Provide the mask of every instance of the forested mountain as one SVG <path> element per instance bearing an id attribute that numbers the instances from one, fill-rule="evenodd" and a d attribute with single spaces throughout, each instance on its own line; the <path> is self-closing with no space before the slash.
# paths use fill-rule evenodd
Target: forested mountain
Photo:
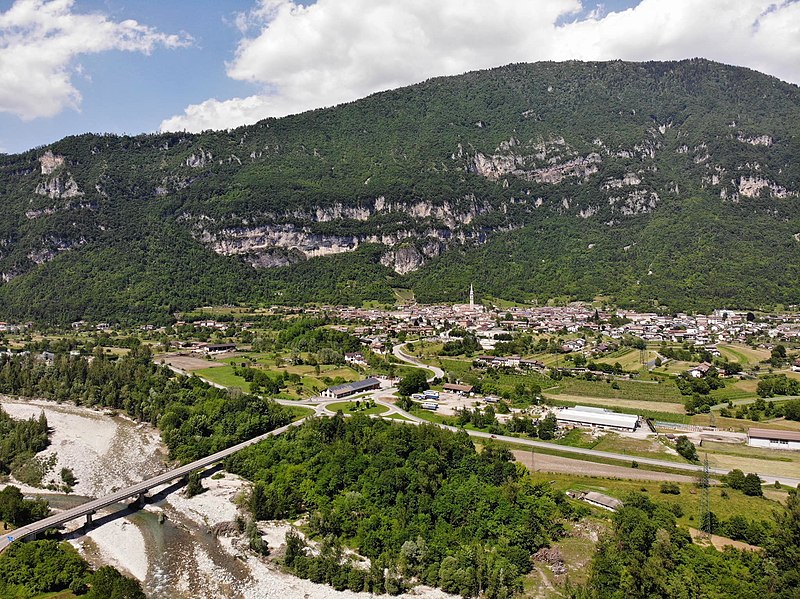
<path id="1" fill-rule="evenodd" d="M 429 81 L 343 105 L 221 132 L 157 134 L 132 137 L 86 134 L 0 160 L 0 317 L 67 321 L 80 318 L 137 320 L 166 318 L 174 309 L 232 301 L 352 303 L 367 299 L 392 300 L 392 287 L 412 287 L 420 300 L 460 300 L 472 280 L 481 293 L 512 299 L 588 299 L 602 293 L 623 304 L 702 310 L 714 305 L 753 307 L 796 303 L 800 286 L 800 89 L 751 70 L 698 60 L 676 62 L 541 63 L 516 65 Z"/>

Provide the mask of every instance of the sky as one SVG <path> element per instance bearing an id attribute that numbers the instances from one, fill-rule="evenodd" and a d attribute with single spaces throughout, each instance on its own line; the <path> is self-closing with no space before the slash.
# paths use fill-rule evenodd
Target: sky
<path id="1" fill-rule="evenodd" d="M 672 60 L 697 57 L 753 68 L 792 83 L 800 84 L 800 0 L 610 0 L 601 4 L 576 0 L 0 0 L 0 152 L 13 153 L 50 143 L 65 136 L 87 132 L 129 134 L 160 131 L 222 129 L 357 99 L 375 92 L 416 83 L 435 76 L 450 75 L 512 63 L 545 60 Z"/>

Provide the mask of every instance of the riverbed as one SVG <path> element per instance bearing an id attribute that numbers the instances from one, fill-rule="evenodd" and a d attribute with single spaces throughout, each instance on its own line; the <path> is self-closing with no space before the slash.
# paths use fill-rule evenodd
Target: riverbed
<path id="1" fill-rule="evenodd" d="M 141 581 L 146 594 L 152 599 L 232 598 L 237 599 L 366 599 L 374 594 L 343 592 L 286 574 L 275 564 L 253 555 L 236 529 L 235 521 L 240 514 L 239 504 L 249 491 L 249 483 L 234 474 L 219 472 L 205 476 L 202 483 L 208 490 L 192 498 L 185 497 L 182 485 L 176 484 L 154 489 L 143 508 L 118 504 L 96 515 L 92 527 L 84 528 L 82 520 L 71 523 L 65 532 L 66 537 L 94 567 L 112 565 Z M 38 417 L 43 410 L 52 430 L 51 444 L 40 456 L 57 455 L 57 465 L 48 476 L 56 483 L 62 466 L 71 468 L 78 480 L 71 495 L 22 486 L 25 494 L 46 497 L 54 510 L 71 508 L 88 500 L 150 477 L 167 469 L 166 451 L 155 428 L 115 413 L 38 400 L 29 401 L 0 397 L 2 408 L 14 418 Z M 261 528 L 273 554 L 280 551 L 286 523 L 260 523 Z M 437 589 L 419 588 L 403 597 L 444 599 L 451 596 Z"/>

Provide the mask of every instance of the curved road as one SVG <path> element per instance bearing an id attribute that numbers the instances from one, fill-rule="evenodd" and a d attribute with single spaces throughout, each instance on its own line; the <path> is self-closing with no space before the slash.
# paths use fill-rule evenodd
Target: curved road
<path id="1" fill-rule="evenodd" d="M 393 346 L 393 355 L 400 360 L 416 367 L 431 371 L 433 372 L 433 376 L 428 379 L 428 383 L 432 381 L 436 378 L 443 379 L 445 378 L 445 373 L 441 368 L 425 364 L 416 358 L 405 353 L 401 349 L 410 343 L 408 342 Z"/>

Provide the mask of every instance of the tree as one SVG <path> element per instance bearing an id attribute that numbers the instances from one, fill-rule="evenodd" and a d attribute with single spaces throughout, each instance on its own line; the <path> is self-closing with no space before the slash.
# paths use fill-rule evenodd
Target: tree
<path id="1" fill-rule="evenodd" d="M 195 471 L 189 474 L 186 489 L 186 496 L 190 498 L 200 494 L 207 490 L 203 487 L 201 479 L 201 474 L 199 471 Z"/>
<path id="2" fill-rule="evenodd" d="M 724 481 L 727 485 L 733 489 L 741 490 L 744 488 L 745 480 L 745 476 L 742 470 L 737 469 L 733 469 L 726 475 Z"/>
<path id="3" fill-rule="evenodd" d="M 676 451 L 683 457 L 689 461 L 695 462 L 699 460 L 699 459 L 695 445 L 685 436 L 681 435 L 676 440 Z"/>
<path id="4" fill-rule="evenodd" d="M 763 496 L 763 491 L 761 485 L 762 481 L 758 475 L 753 473 L 748 473 L 744 479 L 742 490 L 745 495 L 752 496 Z"/>
<path id="5" fill-rule="evenodd" d="M 138 581 L 126 577 L 119 573 L 115 568 L 109 566 L 105 566 L 98 569 L 96 573 L 91 577 L 91 587 L 89 591 L 85 596 L 86 599 L 147 599 Z"/>
<path id="6" fill-rule="evenodd" d="M 538 436 L 543 440 L 550 440 L 554 438 L 557 430 L 557 420 L 555 415 L 551 412 L 550 412 L 540 421 L 538 429 Z"/>
<path id="7" fill-rule="evenodd" d="M 407 396 L 424 391 L 428 386 L 426 372 L 420 369 L 414 369 L 409 374 L 402 378 L 398 386 L 398 390 L 401 395 Z"/>

